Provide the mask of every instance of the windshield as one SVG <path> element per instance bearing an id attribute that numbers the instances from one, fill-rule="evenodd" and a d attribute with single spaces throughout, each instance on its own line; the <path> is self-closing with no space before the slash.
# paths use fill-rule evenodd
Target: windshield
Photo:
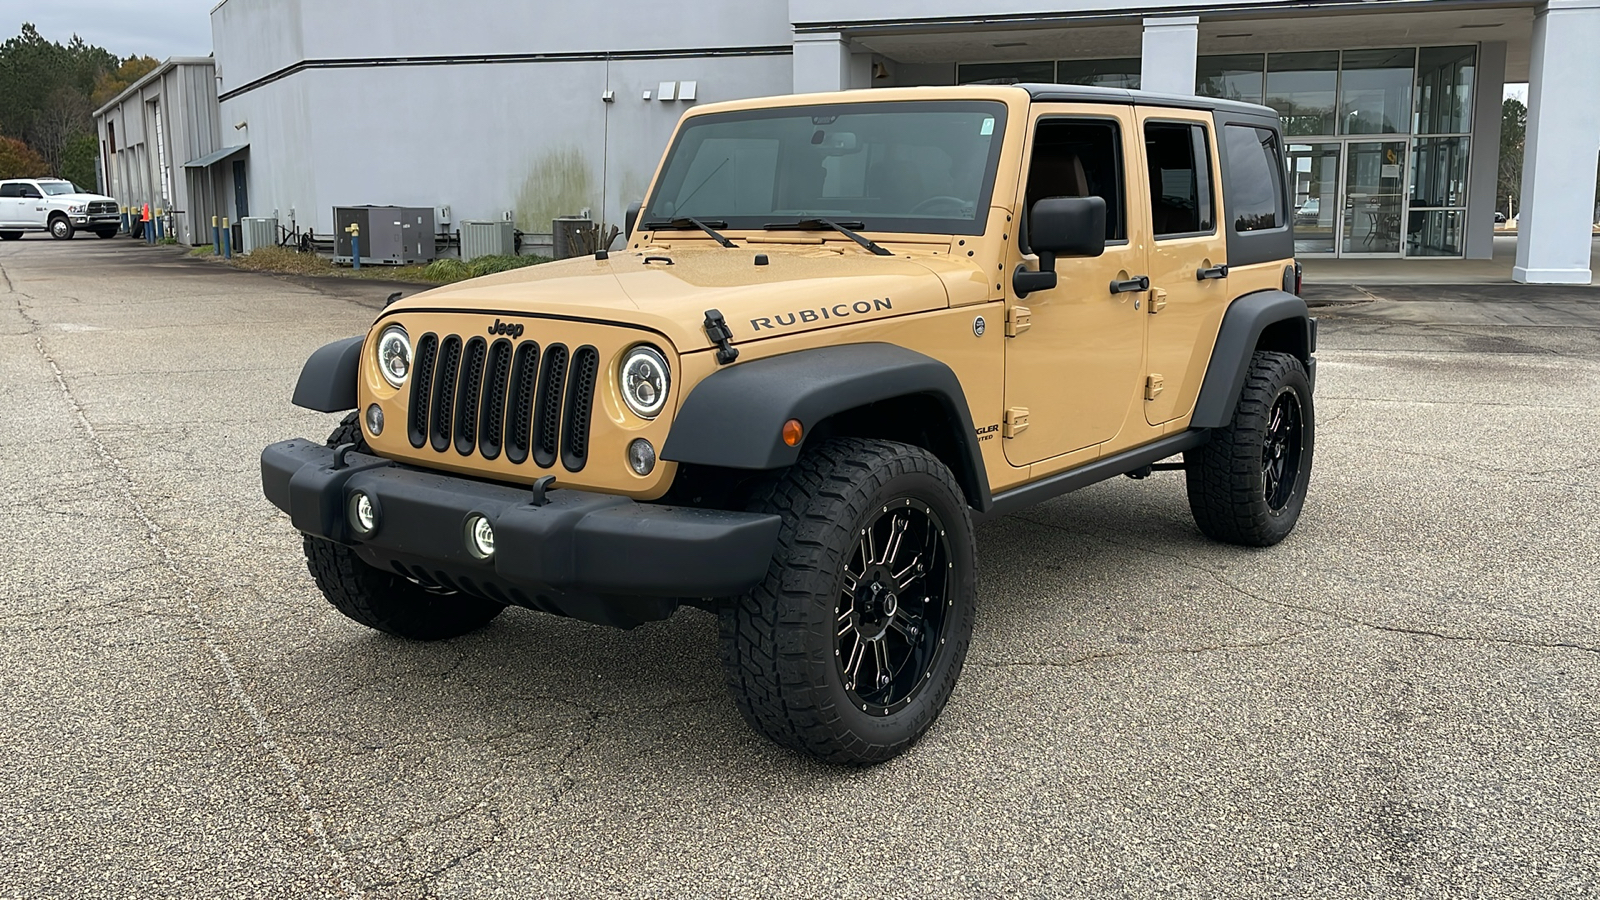
<path id="1" fill-rule="evenodd" d="M 1005 104 L 992 101 L 914 101 L 793 107 L 708 115 L 690 120 L 681 131 L 641 220 L 647 222 L 688 216 L 736 229 L 752 229 L 822 217 L 869 231 L 981 234 L 985 226 L 1005 120 Z"/>
<path id="2" fill-rule="evenodd" d="M 72 183 L 68 181 L 46 181 L 37 183 L 45 195 L 59 195 L 80 193 L 79 189 Z"/>

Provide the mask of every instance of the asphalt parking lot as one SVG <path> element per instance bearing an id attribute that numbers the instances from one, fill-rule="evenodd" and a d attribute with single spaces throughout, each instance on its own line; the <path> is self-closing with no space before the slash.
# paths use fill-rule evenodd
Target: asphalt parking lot
<path id="1" fill-rule="evenodd" d="M 625 633 L 513 609 L 479 634 L 434 645 L 411 645 L 349 624 L 316 594 L 288 521 L 260 497 L 258 450 L 277 438 L 326 435 L 337 419 L 288 405 L 301 362 L 318 345 L 365 330 L 388 288 L 359 282 L 308 283 L 227 270 L 126 241 L 24 241 L 0 247 L 0 510 L 0 897 L 968 896 L 1375 897 L 1593 897 L 1600 894 L 1600 426 L 1600 291 L 1583 289 L 1517 302 L 1512 288 L 1372 301 L 1323 311 L 1314 484 L 1298 531 L 1276 549 L 1253 551 L 1207 543 L 1192 525 L 1178 472 L 1103 484 L 980 528 L 980 608 L 970 663 L 941 722 L 913 752 L 871 771 L 839 771 L 797 759 L 748 731 L 723 692 L 712 618 L 695 610 Z"/>

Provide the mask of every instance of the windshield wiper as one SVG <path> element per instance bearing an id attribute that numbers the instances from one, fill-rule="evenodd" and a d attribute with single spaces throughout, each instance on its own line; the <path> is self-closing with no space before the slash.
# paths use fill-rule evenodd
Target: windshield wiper
<path id="1" fill-rule="evenodd" d="M 681 216 L 667 220 L 661 220 L 644 223 L 642 227 L 649 229 L 680 229 L 697 228 L 711 237 L 724 247 L 737 249 L 737 245 L 714 229 L 728 227 L 727 222 L 718 220 L 704 221 L 694 217 Z"/>
<path id="2" fill-rule="evenodd" d="M 853 230 L 851 228 L 865 228 L 864 223 L 855 221 L 843 223 L 820 217 L 803 219 L 790 223 L 770 223 L 764 226 L 764 230 L 815 230 L 824 228 L 835 230 L 876 255 L 893 255 L 891 251 L 884 248 Z"/>

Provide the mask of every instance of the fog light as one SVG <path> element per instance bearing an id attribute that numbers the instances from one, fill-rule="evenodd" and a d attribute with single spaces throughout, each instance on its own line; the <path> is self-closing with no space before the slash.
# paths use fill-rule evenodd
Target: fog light
<path id="1" fill-rule="evenodd" d="M 361 535 L 368 535 L 376 530 L 377 522 L 377 516 L 375 508 L 370 499 L 365 493 L 357 491 L 353 494 L 349 503 L 349 518 L 354 529 Z"/>
<path id="2" fill-rule="evenodd" d="M 641 438 L 635 438 L 628 446 L 627 451 L 628 461 L 631 468 L 637 475 L 646 476 L 652 472 L 656 461 L 656 454 L 652 444 L 648 440 Z"/>
<path id="3" fill-rule="evenodd" d="M 383 430 L 384 420 L 382 409 L 378 404 L 373 403 L 366 409 L 366 422 L 367 428 L 370 434 L 375 437 L 380 436 Z"/>
<path id="4" fill-rule="evenodd" d="M 487 519 L 481 515 L 474 514 L 468 518 L 466 525 L 468 550 L 479 559 L 487 559 L 493 556 L 495 549 L 495 537 L 493 527 Z"/>

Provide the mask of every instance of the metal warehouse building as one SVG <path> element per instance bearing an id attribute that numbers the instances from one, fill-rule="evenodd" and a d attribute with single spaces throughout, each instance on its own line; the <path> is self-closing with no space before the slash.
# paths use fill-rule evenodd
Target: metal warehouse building
<path id="1" fill-rule="evenodd" d="M 1516 278 L 1536 282 L 1588 282 L 1596 159 L 1600 140 L 1600 0 L 1149 0 L 1132 6 L 1100 0 L 705 0 L 672 6 L 623 0 L 590 7 L 463 0 L 444 5 L 418 0 L 224 0 L 211 12 L 221 124 L 239 183 L 225 194 L 228 215 L 266 215 L 329 234 L 335 206 L 363 204 L 433 207 L 440 223 L 511 217 L 526 231 L 548 231 L 551 218 L 588 208 L 611 224 L 642 194 L 676 119 L 694 103 L 801 91 L 1003 80 L 1084 83 L 1214 95 L 1268 103 L 1285 118 L 1301 255 L 1484 258 L 1491 253 L 1502 91 L 1506 82 L 1531 82 Z"/>

